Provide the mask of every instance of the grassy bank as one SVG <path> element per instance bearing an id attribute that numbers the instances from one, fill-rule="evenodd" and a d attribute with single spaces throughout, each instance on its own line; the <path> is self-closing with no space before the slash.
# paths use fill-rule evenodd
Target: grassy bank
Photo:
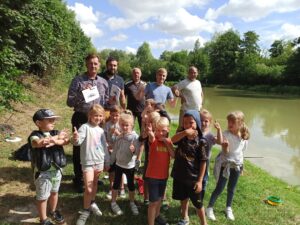
<path id="1" fill-rule="evenodd" d="M 12 143 L 4 142 L 1 136 L 0 167 L 0 224 L 37 224 L 34 202 L 34 191 L 32 183 L 32 175 L 30 169 L 30 163 L 26 162 L 15 161 L 11 157 L 11 153 L 25 142 L 28 135 L 35 127 L 32 121 L 32 114 L 39 108 L 45 107 L 53 109 L 56 113 L 62 117 L 57 123 L 56 127 L 59 129 L 66 127 L 71 129 L 70 120 L 73 111 L 65 105 L 67 89 L 47 88 L 43 87 L 38 84 L 33 84 L 30 93 L 31 101 L 23 104 L 15 105 L 15 111 L 2 113 L 0 123 L 7 123 L 13 126 L 16 130 L 16 135 L 22 138 L 22 142 L 16 143 Z M 246 161 L 244 175 L 240 178 L 235 195 L 233 206 L 236 221 L 232 222 L 226 220 L 224 212 L 226 197 L 225 191 L 218 200 L 215 206 L 216 222 L 209 221 L 209 224 L 221 225 L 225 224 L 248 225 L 266 225 L 270 224 L 283 225 L 293 225 L 300 224 L 300 192 L 299 188 L 289 185 L 271 176 L 262 170 Z M 108 180 L 104 180 L 104 185 L 100 187 L 96 201 L 103 212 L 103 216 L 99 218 L 93 216 L 88 220 L 87 225 L 92 225 L 101 224 L 106 225 L 110 224 L 117 225 L 137 225 L 146 224 L 146 207 L 143 206 L 141 196 L 137 196 L 137 200 L 140 206 L 140 215 L 136 217 L 132 217 L 129 207 L 128 200 L 120 200 L 120 206 L 125 212 L 124 216 L 117 217 L 112 214 L 109 206 L 109 202 L 105 197 L 108 187 Z M 82 207 L 82 194 L 78 194 L 74 193 L 71 182 L 72 178 L 71 146 L 70 145 L 65 148 L 67 154 L 69 163 L 65 170 L 63 181 L 61 186 L 59 206 L 66 218 L 67 224 L 74 225 L 78 215 L 77 213 Z M 171 200 L 172 179 L 169 179 L 168 188 L 168 198 L 170 202 L 170 209 L 163 213 L 171 224 L 176 224 L 180 217 L 179 202 Z M 265 204 L 264 200 L 270 195 L 274 195 L 279 196 L 285 202 L 280 206 L 275 207 Z M 211 192 L 215 185 L 214 179 L 211 175 L 205 198 L 205 205 L 207 205 Z M 190 224 L 194 225 L 199 224 L 195 212 L 191 206 L 190 211 Z M 211 170 L 214 162 L 213 156 L 211 166 Z M 214 155 L 219 151 L 215 148 Z M 175 126 L 173 126 L 172 132 L 174 132 Z M 23 214 L 27 212 L 32 214 Z M 19 222 L 22 220 L 27 222 Z"/>

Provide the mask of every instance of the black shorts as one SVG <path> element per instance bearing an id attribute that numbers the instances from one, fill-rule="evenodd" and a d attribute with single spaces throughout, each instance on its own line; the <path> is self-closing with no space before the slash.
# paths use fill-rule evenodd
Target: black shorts
<path id="1" fill-rule="evenodd" d="M 151 202 L 155 202 L 159 200 L 162 200 L 163 198 L 167 183 L 167 179 L 159 179 L 149 178 L 148 177 L 147 182 L 149 193 L 149 201 Z"/>
<path id="2" fill-rule="evenodd" d="M 173 188 L 172 197 L 173 199 L 182 201 L 189 198 L 192 202 L 193 205 L 198 209 L 202 208 L 203 206 L 204 191 L 203 190 L 199 193 L 196 193 L 194 189 L 194 184 L 196 183 L 188 183 L 179 181 L 175 179 L 173 179 Z"/>

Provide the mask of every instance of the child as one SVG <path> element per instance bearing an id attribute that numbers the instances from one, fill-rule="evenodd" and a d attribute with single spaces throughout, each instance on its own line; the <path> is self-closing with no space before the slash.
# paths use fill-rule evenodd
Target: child
<path id="1" fill-rule="evenodd" d="M 216 188 L 211 195 L 208 207 L 206 210 L 207 217 L 212 220 L 216 220 L 216 218 L 213 211 L 213 207 L 217 199 L 224 189 L 228 179 L 227 192 L 227 199 L 225 212 L 226 216 L 229 220 L 235 220 L 231 207 L 234 195 L 235 188 L 237 184 L 241 171 L 243 167 L 243 153 L 247 148 L 249 136 L 250 136 L 249 131 L 245 124 L 244 119 L 244 114 L 240 111 L 234 111 L 227 115 L 228 126 L 227 130 L 223 132 L 223 137 L 222 150 L 217 157 L 215 163 L 215 176 L 217 180 Z"/>
<path id="2" fill-rule="evenodd" d="M 208 158 L 206 164 L 206 169 L 205 174 L 203 180 L 203 185 L 202 189 L 203 191 L 203 195 L 205 194 L 205 190 L 208 182 L 209 174 L 209 165 L 211 156 L 211 152 L 212 146 L 216 144 L 216 143 L 220 145 L 222 144 L 223 137 L 222 136 L 222 131 L 219 123 L 215 121 L 214 126 L 217 130 L 217 137 L 211 133 L 210 128 L 211 123 L 212 121 L 212 117 L 211 113 L 207 110 L 206 109 L 202 109 L 200 113 L 201 123 L 201 130 L 204 138 L 206 139 L 208 146 L 207 151 L 208 149 L 207 156 Z"/>
<path id="3" fill-rule="evenodd" d="M 138 209 L 134 202 L 135 194 L 134 176 L 135 168 L 135 163 L 139 150 L 140 144 L 138 140 L 138 134 L 133 130 L 134 124 L 134 119 L 132 113 L 128 110 L 127 110 L 121 114 L 119 123 L 122 131 L 122 133 L 118 136 L 113 148 L 113 151 L 111 155 L 111 165 L 115 164 L 115 176 L 114 180 L 112 193 L 111 208 L 116 215 L 120 215 L 124 214 L 116 202 L 117 195 L 120 185 L 123 174 L 125 174 L 127 178 L 127 185 L 129 190 L 129 194 L 130 206 L 133 215 L 138 215 L 139 213 Z"/>
<path id="4" fill-rule="evenodd" d="M 164 194 L 167 182 L 169 170 L 170 157 L 174 157 L 173 145 L 171 141 L 168 137 L 169 129 L 169 121 L 166 117 L 161 117 L 156 124 L 155 132 L 153 130 L 151 124 L 147 127 L 149 143 L 150 147 L 149 150 L 149 159 L 146 174 L 148 186 L 150 203 L 148 209 L 148 224 L 153 225 L 157 223 L 161 225 L 165 225 L 168 223 L 160 216 L 160 210 L 161 204 Z"/>
<path id="5" fill-rule="evenodd" d="M 140 136 L 139 139 L 142 143 L 143 147 L 143 152 L 145 152 L 144 163 L 143 175 L 144 185 L 143 184 L 144 192 L 144 205 L 148 206 L 149 204 L 149 196 L 147 180 L 146 176 L 147 164 L 148 166 L 149 147 L 148 134 L 147 127 L 151 126 L 151 128 L 154 132 L 156 123 L 160 118 L 160 114 L 154 110 L 154 106 L 151 108 L 146 108 L 143 112 L 144 116 L 142 118 L 142 126 L 143 128 Z M 140 152 L 139 158 L 141 158 L 141 154 Z"/>
<path id="6" fill-rule="evenodd" d="M 32 164 L 34 175 L 36 191 L 37 208 L 40 219 L 40 225 L 54 225 L 47 217 L 47 204 L 49 201 L 49 209 L 51 218 L 57 223 L 64 223 L 64 218 L 56 208 L 58 201 L 58 193 L 62 176 L 62 167 L 66 166 L 66 159 L 63 148 L 62 146 L 69 143 L 68 133 L 65 129 L 61 132 L 54 130 L 55 121 L 58 117 L 49 109 L 39 109 L 33 116 L 33 121 L 39 129 L 32 132 L 29 137 L 28 140 L 32 155 Z"/>
<path id="7" fill-rule="evenodd" d="M 205 215 L 203 204 L 204 193 L 203 188 L 203 179 L 205 174 L 207 157 L 207 141 L 202 138 L 200 115 L 198 110 L 187 110 L 183 116 L 183 130 L 175 134 L 172 138 L 174 144 L 179 145 L 175 153 L 175 158 L 172 172 L 173 182 L 173 191 L 172 195 L 173 199 L 180 200 L 181 202 L 181 214 L 182 218 L 178 224 L 181 225 L 185 225 L 189 224 L 188 207 L 188 202 L 190 198 L 200 220 L 201 225 L 207 225 Z"/>
<path id="8" fill-rule="evenodd" d="M 100 217 L 102 213 L 95 202 L 96 192 L 97 194 L 98 180 L 99 176 L 103 169 L 108 170 L 109 168 L 109 153 L 108 153 L 104 131 L 99 125 L 104 121 L 105 112 L 101 105 L 95 104 L 90 109 L 88 112 L 88 122 L 84 124 L 80 127 L 78 132 L 74 126 L 73 141 L 74 145 L 80 146 L 80 160 L 82 167 L 84 182 L 85 189 L 84 191 L 83 208 L 77 221 L 76 225 L 84 225 L 89 216 L 91 212 Z"/>
<path id="9" fill-rule="evenodd" d="M 106 139 L 109 153 L 110 155 L 113 151 L 113 146 L 117 138 L 121 133 L 121 129 L 119 125 L 120 112 L 121 112 L 120 108 L 117 106 L 113 106 L 110 110 L 110 116 L 108 122 L 105 123 L 104 132 L 105 130 Z M 110 189 L 108 195 L 107 193 L 107 198 L 111 200 L 113 182 L 114 178 L 115 171 L 115 167 L 114 165 L 110 167 L 109 173 Z M 121 197 L 125 197 L 125 193 L 123 183 L 122 181 L 122 186 L 120 195 Z"/>

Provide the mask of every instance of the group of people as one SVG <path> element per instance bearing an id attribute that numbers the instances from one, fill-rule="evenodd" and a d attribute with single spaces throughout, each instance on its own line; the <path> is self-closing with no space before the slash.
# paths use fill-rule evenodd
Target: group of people
<path id="1" fill-rule="evenodd" d="M 247 148 L 249 136 L 249 131 L 244 121 L 244 114 L 240 111 L 231 112 L 227 115 L 228 127 L 223 133 L 220 125 L 217 121 L 213 123 L 212 114 L 207 110 L 202 108 L 203 94 L 201 83 L 197 80 L 198 72 L 197 68 L 192 65 L 189 69 L 187 78 L 170 88 L 164 84 L 167 77 L 167 70 L 163 68 L 158 69 L 156 73 L 156 81 L 148 83 L 141 80 L 142 71 L 136 67 L 132 71 L 132 80 L 125 83 L 122 77 L 118 75 L 118 61 L 110 56 L 106 61 L 106 70 L 99 75 L 100 63 L 99 56 L 90 53 L 86 58 L 87 72 L 74 78 L 71 83 L 68 93 L 67 105 L 73 108 L 74 112 L 71 120 L 73 129 L 72 134 L 65 130 L 59 131 L 54 129 L 55 121 L 57 117 L 51 109 L 40 109 L 33 116 L 33 120 L 38 129 L 31 134 L 28 139 L 32 152 L 32 166 L 34 170 L 34 179 L 36 190 L 37 207 L 41 224 L 48 225 L 64 222 L 64 218 L 57 209 L 59 187 L 62 177 L 62 168 L 67 164 L 62 145 L 73 144 L 73 168 L 74 174 L 73 183 L 77 192 L 83 192 L 83 206 L 75 225 L 84 225 L 91 214 L 98 216 L 103 215 L 96 202 L 96 197 L 100 173 L 105 171 L 109 173 L 110 190 L 107 196 L 111 201 L 110 208 L 115 215 L 122 215 L 123 211 L 117 203 L 118 196 L 124 196 L 124 176 L 125 174 L 129 200 L 129 206 L 134 217 L 139 215 L 139 210 L 135 202 L 135 188 L 134 181 L 136 172 L 139 168 L 144 154 L 143 174 L 144 184 L 144 202 L 148 207 L 148 225 L 156 224 L 163 225 L 168 224 L 165 218 L 161 216 L 160 209 L 165 196 L 171 158 L 174 159 L 171 175 L 173 179 L 172 198 L 180 201 L 181 213 L 181 218 L 177 225 L 185 225 L 189 224 L 188 208 L 190 199 L 196 209 L 201 225 L 207 225 L 206 217 L 212 220 L 216 220 L 213 209 L 214 204 L 228 182 L 227 190 L 226 215 L 229 220 L 235 220 L 231 206 L 237 182 L 243 168 L 243 153 Z M 205 211 L 203 201 L 208 180 L 209 163 L 211 155 L 211 149 L 214 144 L 220 144 L 222 149 L 216 159 L 214 167 L 214 174 L 217 180 L 216 187 L 212 193 L 208 206 Z M 181 104 L 177 131 L 173 137 L 169 137 L 171 119 L 164 105 L 176 106 L 176 97 L 180 98 Z M 135 119 L 139 122 L 139 133 L 134 130 Z M 217 134 L 212 133 L 210 129 L 212 122 Z"/>

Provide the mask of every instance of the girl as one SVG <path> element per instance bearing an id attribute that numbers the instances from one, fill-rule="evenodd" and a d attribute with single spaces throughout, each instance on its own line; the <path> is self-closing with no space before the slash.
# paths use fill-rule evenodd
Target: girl
<path id="1" fill-rule="evenodd" d="M 88 122 L 82 125 L 78 131 L 74 126 L 73 141 L 74 145 L 80 146 L 80 157 L 82 168 L 85 188 L 84 195 L 83 208 L 77 221 L 76 225 L 84 225 L 91 212 L 98 216 L 102 216 L 102 213 L 95 202 L 96 193 L 97 193 L 98 180 L 99 176 L 103 169 L 108 170 L 109 166 L 109 155 L 106 144 L 106 140 L 105 136 L 104 131 L 99 125 L 103 122 L 105 113 L 104 109 L 100 105 L 96 104 L 89 109 L 88 115 Z"/>
<path id="2" fill-rule="evenodd" d="M 244 114 L 240 111 L 235 111 L 228 114 L 227 118 L 228 124 L 228 128 L 223 134 L 222 150 L 217 157 L 215 163 L 214 174 L 217 179 L 217 183 L 216 187 L 211 196 L 208 207 L 206 210 L 207 217 L 212 220 L 216 220 L 216 218 L 213 211 L 213 207 L 217 199 L 224 189 L 228 179 L 227 192 L 227 199 L 225 212 L 226 216 L 229 220 L 235 220 L 231 207 L 233 199 L 235 188 L 243 166 L 243 152 L 247 149 L 248 141 L 250 134 L 248 129 L 244 121 Z"/>
<path id="3" fill-rule="evenodd" d="M 128 110 L 121 114 L 120 119 L 120 125 L 122 132 L 118 137 L 114 145 L 112 154 L 111 155 L 111 165 L 115 163 L 115 176 L 114 180 L 112 193 L 111 208 L 113 212 L 117 215 L 121 215 L 124 213 L 117 204 L 116 201 L 118 190 L 120 186 L 122 175 L 125 174 L 127 178 L 127 184 L 129 191 L 130 207 L 133 215 L 138 215 L 139 213 L 138 209 L 134 202 L 135 189 L 134 182 L 135 163 L 139 150 L 140 144 L 138 140 L 138 135 L 133 129 L 134 123 L 134 119 L 131 112 Z"/>

